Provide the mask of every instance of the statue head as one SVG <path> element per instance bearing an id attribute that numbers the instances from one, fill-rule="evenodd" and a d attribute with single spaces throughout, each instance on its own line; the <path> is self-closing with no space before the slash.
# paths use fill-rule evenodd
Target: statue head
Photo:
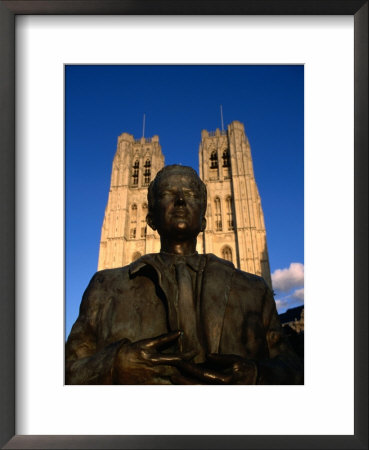
<path id="1" fill-rule="evenodd" d="M 206 187 L 195 171 L 192 167 L 177 165 L 169 165 L 160 170 L 149 186 L 148 193 L 148 209 L 147 222 L 152 229 L 157 230 L 159 234 L 168 236 L 172 233 L 175 237 L 182 236 L 186 238 L 190 236 L 197 236 L 197 234 L 205 229 L 206 225 L 205 215 L 207 202 L 207 194 Z"/>

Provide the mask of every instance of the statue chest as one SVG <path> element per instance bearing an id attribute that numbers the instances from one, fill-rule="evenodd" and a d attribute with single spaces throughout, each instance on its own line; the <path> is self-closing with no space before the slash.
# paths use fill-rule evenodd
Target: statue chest
<path id="1" fill-rule="evenodd" d="M 168 332 L 168 316 L 165 300 L 153 281 L 145 277 L 136 277 L 136 278 L 109 292 L 98 313 L 97 322 L 97 335 L 98 347 L 103 346 L 107 343 L 126 338 L 133 342 L 141 339 L 150 338 Z"/>

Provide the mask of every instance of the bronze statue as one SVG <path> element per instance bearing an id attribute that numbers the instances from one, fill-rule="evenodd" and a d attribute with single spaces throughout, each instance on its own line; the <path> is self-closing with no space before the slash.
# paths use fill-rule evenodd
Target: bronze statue
<path id="1" fill-rule="evenodd" d="M 161 253 L 145 255 L 126 267 L 100 271 L 94 275 L 83 296 L 79 316 L 72 329 L 66 345 L 66 384 L 303 384 L 302 366 L 286 339 L 279 321 L 272 293 L 262 278 L 236 269 L 233 264 L 211 254 L 201 255 L 196 252 L 196 239 L 198 234 L 205 229 L 206 187 L 192 168 L 175 165 L 164 167 L 149 185 L 147 223 L 160 234 L 161 242 Z"/>

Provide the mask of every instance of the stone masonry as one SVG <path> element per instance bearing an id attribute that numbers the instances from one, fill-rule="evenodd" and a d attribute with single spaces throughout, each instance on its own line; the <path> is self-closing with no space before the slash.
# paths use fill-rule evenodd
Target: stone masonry
<path id="1" fill-rule="evenodd" d="M 118 137 L 117 150 L 113 160 L 110 190 L 102 228 L 98 266 L 98 270 L 123 266 L 130 263 L 144 254 L 158 252 L 160 248 L 160 239 L 158 233 L 146 225 L 147 205 L 147 190 L 150 182 L 164 165 L 164 157 L 161 151 L 158 137 L 136 139 L 130 134 L 124 133 Z"/>

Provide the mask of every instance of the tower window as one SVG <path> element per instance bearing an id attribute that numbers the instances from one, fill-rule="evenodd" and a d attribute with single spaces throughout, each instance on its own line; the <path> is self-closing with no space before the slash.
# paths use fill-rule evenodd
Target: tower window
<path id="1" fill-rule="evenodd" d="M 133 165 L 132 170 L 132 185 L 136 186 L 138 185 L 139 169 L 139 162 L 140 161 L 136 160 Z"/>
<path id="2" fill-rule="evenodd" d="M 216 231 L 222 231 L 222 227 L 221 208 L 221 203 L 219 197 L 216 197 L 214 202 L 215 204 L 215 227 Z"/>
<path id="3" fill-rule="evenodd" d="M 147 159 L 144 165 L 144 184 L 146 185 L 150 183 L 151 177 L 151 161 L 148 159 Z"/>
<path id="4" fill-rule="evenodd" d="M 211 152 L 210 159 L 210 167 L 211 169 L 215 169 L 218 168 L 218 158 L 217 153 L 215 150 Z"/>
<path id="5" fill-rule="evenodd" d="M 230 167 L 230 160 L 229 149 L 225 149 L 223 152 L 223 157 L 222 155 L 223 163 L 223 167 Z"/>
<path id="6" fill-rule="evenodd" d="M 130 229 L 130 237 L 131 239 L 135 239 L 136 237 L 137 219 L 137 206 L 136 204 L 132 204 L 131 209 Z"/>
<path id="7" fill-rule="evenodd" d="M 226 208 L 227 220 L 228 230 L 234 230 L 234 225 L 232 211 L 232 200 L 231 196 L 228 196 L 226 200 Z"/>
<path id="8" fill-rule="evenodd" d="M 146 203 L 145 202 L 142 206 L 141 226 L 141 238 L 145 238 L 147 233 L 146 219 L 147 213 L 147 208 L 148 208 Z"/>
<path id="9" fill-rule="evenodd" d="M 232 250 L 229 246 L 225 246 L 222 250 L 222 258 L 226 260 L 231 262 L 233 261 L 232 254 Z"/>

